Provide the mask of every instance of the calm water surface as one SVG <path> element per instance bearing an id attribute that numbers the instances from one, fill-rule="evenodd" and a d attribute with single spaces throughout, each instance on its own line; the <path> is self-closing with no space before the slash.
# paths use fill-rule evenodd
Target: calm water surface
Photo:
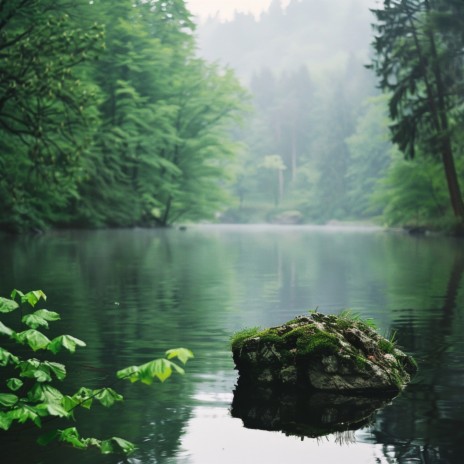
<path id="1" fill-rule="evenodd" d="M 413 237 L 371 229 L 343 229 L 316 227 L 255 227 L 201 226 L 182 231 L 137 230 L 56 232 L 37 237 L 0 237 L 0 292 L 6 296 L 15 287 L 23 290 L 42 289 L 48 294 L 47 309 L 60 311 L 63 319 L 55 329 L 61 333 L 70 333 L 86 341 L 89 346 L 64 361 L 77 367 L 66 388 L 82 385 L 94 388 L 112 383 L 112 372 L 132 364 L 139 364 L 163 354 L 167 348 L 182 346 L 192 349 L 197 357 L 187 365 L 187 375 L 153 386 L 119 383 L 115 387 L 127 401 L 108 410 L 95 406 L 91 415 L 85 411 L 78 413 L 82 436 L 121 436 L 135 442 L 139 448 L 129 459 L 82 452 L 56 445 L 40 448 L 31 443 L 31 430 L 13 436 L 0 433 L 2 463 L 141 463 L 184 464 L 337 463 L 461 463 L 464 450 L 464 294 L 463 290 L 464 254 L 461 241 L 435 237 Z M 411 385 L 389 405 L 378 412 L 370 426 L 349 434 L 302 440 L 282 433 L 248 429 L 229 413 L 236 377 L 228 345 L 230 334 L 246 326 L 273 326 L 317 307 L 320 312 L 335 314 L 348 307 L 376 320 L 382 333 L 396 331 L 399 344 L 419 361 L 420 371 Z"/>

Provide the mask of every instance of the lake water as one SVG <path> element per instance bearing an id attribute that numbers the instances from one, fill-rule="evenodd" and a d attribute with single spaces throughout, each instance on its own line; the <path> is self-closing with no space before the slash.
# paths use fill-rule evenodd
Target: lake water
<path id="1" fill-rule="evenodd" d="M 464 255 L 462 241 L 437 237 L 415 237 L 374 229 L 322 227 L 200 226 L 185 230 L 127 230 L 54 232 L 38 237 L 0 237 L 0 292 L 6 297 L 12 289 L 42 289 L 48 296 L 46 307 L 63 315 L 55 330 L 86 340 L 88 346 L 63 360 L 71 373 L 67 387 L 83 385 L 93 388 L 113 383 L 113 373 L 118 369 L 163 355 L 166 349 L 182 346 L 192 349 L 196 358 L 186 365 L 186 375 L 149 386 L 120 382 L 113 387 L 125 396 L 125 402 L 107 410 L 95 405 L 91 413 L 81 410 L 78 415 L 82 436 L 121 436 L 135 442 L 139 449 L 127 459 L 117 455 L 103 456 L 94 451 L 84 452 L 57 445 L 42 448 L 33 444 L 34 429 L 11 435 L 0 432 L 1 460 L 4 464 L 67 463 L 257 464 L 266 463 L 461 463 L 464 452 L 464 293 L 463 289 Z M 230 413 L 236 376 L 228 344 L 231 334 L 247 326 L 274 326 L 317 307 L 319 312 L 336 314 L 347 307 L 375 320 L 382 334 L 395 333 L 400 347 L 417 358 L 420 370 L 413 383 L 389 405 L 377 412 L 370 425 L 354 432 L 304 440 L 282 433 L 248 429 Z"/>

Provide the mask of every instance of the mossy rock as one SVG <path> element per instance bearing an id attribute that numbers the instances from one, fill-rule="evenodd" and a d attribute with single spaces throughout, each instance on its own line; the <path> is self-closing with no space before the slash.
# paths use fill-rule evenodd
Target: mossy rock
<path id="1" fill-rule="evenodd" d="M 257 328 L 249 329 L 235 334 L 232 339 L 232 349 L 234 361 L 242 382 L 265 384 L 298 385 L 325 391 L 401 391 L 418 369 L 415 361 L 396 347 L 395 343 L 378 334 L 370 322 L 354 317 L 327 315 L 313 313 L 306 316 L 300 316 L 279 326 L 261 330 Z"/>

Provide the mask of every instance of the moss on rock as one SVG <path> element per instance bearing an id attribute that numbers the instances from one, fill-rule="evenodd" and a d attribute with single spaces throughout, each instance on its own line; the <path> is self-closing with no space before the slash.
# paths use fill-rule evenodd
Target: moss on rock
<path id="1" fill-rule="evenodd" d="M 231 342 L 234 360 L 241 378 L 254 382 L 306 385 L 316 389 L 329 390 L 401 390 L 418 368 L 413 359 L 398 349 L 393 341 L 385 339 L 374 330 L 371 322 L 367 323 L 356 317 L 325 315 L 315 312 L 307 316 L 299 316 L 279 326 L 262 330 L 255 328 L 235 334 Z"/>
<path id="2" fill-rule="evenodd" d="M 260 332 L 260 328 L 258 327 L 254 327 L 250 328 L 244 329 L 233 334 L 231 338 L 231 344 L 232 350 L 236 350 L 241 348 L 246 340 L 250 339 L 251 338 Z"/>

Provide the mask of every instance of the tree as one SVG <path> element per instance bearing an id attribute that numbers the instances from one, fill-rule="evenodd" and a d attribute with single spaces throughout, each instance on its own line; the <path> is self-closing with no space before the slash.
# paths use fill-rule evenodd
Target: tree
<path id="1" fill-rule="evenodd" d="M 80 27 L 65 11 L 79 9 L 79 2 L 71 6 L 60 1 L 12 0 L 0 2 L 0 198 L 2 205 L 0 216 L 0 227 L 15 230 L 42 228 L 47 221 L 53 220 L 57 221 L 56 210 L 61 209 L 75 193 L 82 161 L 93 132 L 91 123 L 95 117 L 95 87 L 82 79 L 82 63 L 92 60 L 103 46 L 103 32 L 100 26 Z"/>
<path id="2" fill-rule="evenodd" d="M 211 216 L 220 209 L 229 163 L 236 154 L 227 125 L 237 118 L 245 98 L 243 91 L 231 72 L 209 64 L 196 57 L 194 25 L 184 0 L 122 0 L 116 3 L 102 0 L 69 2 L 65 0 L 0 0 L 0 200 L 2 204 L 0 227 L 17 231 L 46 228 L 51 225 L 98 226 L 168 225 L 181 217 L 195 219 Z"/>
<path id="3" fill-rule="evenodd" d="M 357 217 L 367 217 L 380 213 L 379 208 L 372 205 L 372 196 L 378 188 L 379 180 L 385 177 L 389 165 L 392 161 L 393 153 L 397 151 L 390 140 L 388 127 L 390 122 L 387 115 L 386 105 L 387 95 L 368 98 L 364 103 L 364 114 L 358 118 L 355 131 L 346 141 L 349 151 L 351 160 L 346 173 L 348 196 L 350 208 L 350 213 Z"/>
<path id="4" fill-rule="evenodd" d="M 107 51 L 94 69 L 94 78 L 102 92 L 102 126 L 96 138 L 91 162 L 88 167 L 88 177 L 81 187 L 80 197 L 72 207 L 78 223 L 98 225 L 151 225 L 166 226 L 182 218 L 194 220 L 211 216 L 220 209 L 224 196 L 221 184 L 227 177 L 227 159 L 233 158 L 235 150 L 230 141 L 228 123 L 238 117 L 244 97 L 244 92 L 231 72 L 205 62 L 195 57 L 194 25 L 183 0 L 165 1 L 121 1 L 116 9 L 104 2 L 97 2 L 95 11 L 102 21 L 107 21 Z"/>
<path id="5" fill-rule="evenodd" d="M 444 228 L 449 227 L 449 220 L 446 216 L 446 207 L 448 203 L 446 183 L 444 176 L 440 175 L 442 168 L 440 164 L 436 159 L 426 156 L 420 164 L 397 155 L 392 156 L 385 177 L 379 180 L 376 185 L 376 189 L 370 198 L 372 207 L 381 209 L 383 219 L 387 225 L 401 225 L 407 227 L 423 227 L 430 228 L 437 225 Z"/>
<path id="6" fill-rule="evenodd" d="M 250 150 L 256 158 L 254 165 L 258 168 L 267 163 L 266 159 L 269 153 L 275 153 L 278 157 L 279 163 L 283 163 L 283 168 L 278 168 L 281 178 L 279 201 L 283 198 L 284 191 L 289 192 L 297 177 L 299 167 L 308 153 L 309 141 L 312 135 L 313 109 L 313 86 L 306 67 L 302 66 L 296 71 L 282 74 L 278 79 L 269 69 L 264 68 L 253 76 L 251 87 L 253 93 L 255 106 L 255 114 L 253 120 L 253 130 L 247 140 L 250 146 Z"/>
<path id="7" fill-rule="evenodd" d="M 273 194 L 274 202 L 274 206 L 277 207 L 282 200 L 284 187 L 284 183 L 283 172 L 287 169 L 280 156 L 275 154 L 265 156 L 263 162 L 260 164 L 261 168 L 271 173 L 272 178 L 270 182 L 266 182 L 270 187 Z"/>
<path id="8" fill-rule="evenodd" d="M 164 226 L 183 218 L 195 220 L 203 218 L 210 218 L 228 203 L 224 187 L 228 180 L 228 173 L 236 151 L 236 146 L 231 140 L 231 123 L 240 121 L 247 95 L 238 82 L 231 70 L 222 71 L 215 65 L 210 65 L 199 59 L 190 59 L 178 72 L 176 76 L 178 80 L 173 90 L 178 92 L 170 100 L 176 109 L 173 127 L 175 136 L 165 150 L 165 157 L 177 168 L 177 172 L 173 172 L 167 177 L 170 185 L 168 189 L 160 192 L 157 196 L 161 203 L 161 214 L 157 222 Z"/>
<path id="9" fill-rule="evenodd" d="M 163 157 L 163 149 L 174 135 L 171 122 L 175 110 L 167 100 L 170 90 L 169 86 L 172 64 L 177 53 L 173 45 L 181 48 L 184 42 L 193 40 L 189 34 L 178 31 L 177 43 L 163 43 L 161 36 L 173 41 L 173 26 L 170 21 L 164 21 L 159 11 L 152 10 L 153 2 L 140 2 L 122 1 L 115 7 L 107 2 L 98 2 L 92 5 L 95 17 L 106 24 L 106 51 L 91 70 L 91 77 L 99 87 L 101 96 L 99 109 L 101 118 L 100 130 L 95 136 L 91 154 L 85 167 L 85 177 L 80 186 L 79 195 L 71 206 L 70 214 L 74 223 L 80 225 L 105 226 L 132 226 L 153 220 L 152 213 L 160 204 L 140 178 L 148 178 L 152 187 L 163 185 L 163 173 L 176 168 Z"/>
<path id="10" fill-rule="evenodd" d="M 349 215 L 348 189 L 347 174 L 350 161 L 350 153 L 346 141 L 353 132 L 357 106 L 351 103 L 346 92 L 346 80 L 333 82 L 333 88 L 328 98 L 319 103 L 317 125 L 314 131 L 315 135 L 311 145 L 312 151 L 306 167 L 302 172 L 300 188 L 301 207 L 312 220 L 320 220 L 341 219 Z"/>
<path id="11" fill-rule="evenodd" d="M 448 17 L 456 3 L 452 1 L 412 0 L 384 0 L 382 9 L 373 10 L 378 21 L 374 26 L 378 34 L 374 42 L 375 56 L 371 66 L 377 74 L 382 89 L 391 93 L 389 104 L 390 116 L 394 122 L 391 128 L 392 138 L 407 158 L 414 158 L 418 147 L 425 155 L 440 156 L 446 179 L 451 207 L 460 227 L 464 227 L 464 205 L 455 165 L 454 152 L 455 148 L 454 141 L 456 119 L 451 116 L 463 98 L 456 94 L 457 76 L 447 70 L 456 68 L 456 59 L 460 64 L 462 59 L 450 45 L 449 34 L 440 30 L 435 19 L 437 14 Z M 462 30 L 452 38 L 462 45 Z"/>

